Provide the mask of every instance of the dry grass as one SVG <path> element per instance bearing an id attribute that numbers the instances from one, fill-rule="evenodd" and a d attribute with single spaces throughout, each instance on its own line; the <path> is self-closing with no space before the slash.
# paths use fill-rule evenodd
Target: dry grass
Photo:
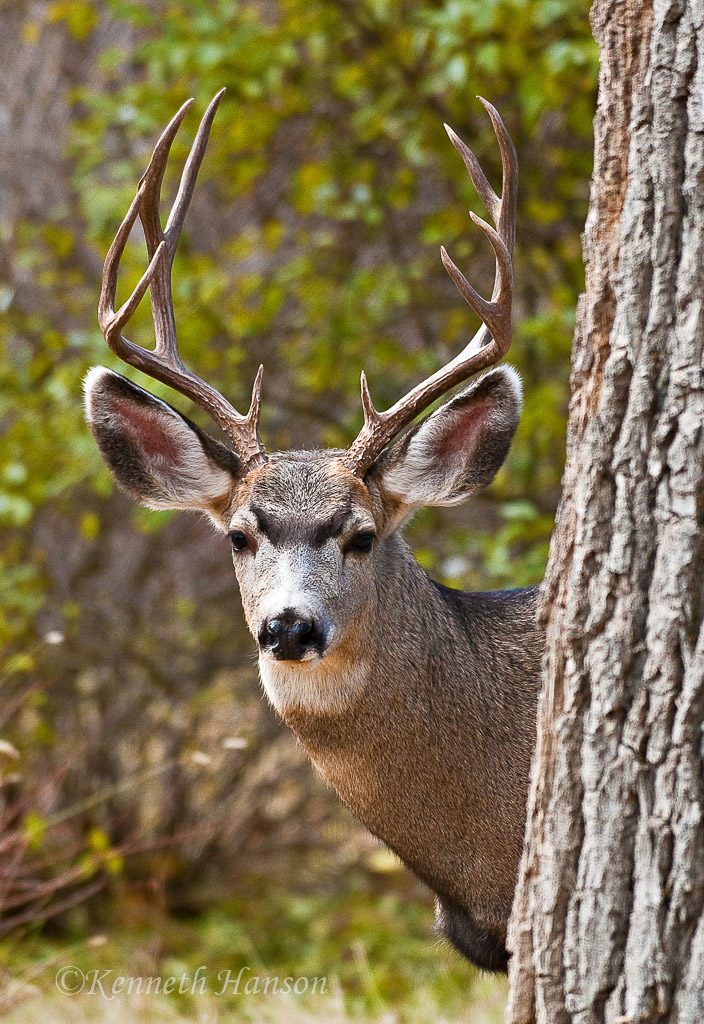
<path id="1" fill-rule="evenodd" d="M 433 1021 L 437 1024 L 459 1024 L 459 1018 L 453 1019 L 439 1015 L 437 1006 L 418 1007 L 410 1018 L 404 1011 L 391 1011 L 374 1018 L 352 1018 L 347 1014 L 341 999 L 322 997 L 316 1005 L 305 1006 L 295 998 L 273 997 L 265 1002 L 258 1001 L 244 1002 L 238 1010 L 223 1009 L 214 996 L 203 996 L 195 1013 L 185 1014 L 166 997 L 154 996 L 117 997 L 111 1001 L 91 996 L 68 997 L 55 993 L 46 993 L 24 1002 L 4 1018 L 7 1024 L 85 1024 L 192 1024 L 340 1024 L 396 1024 L 400 1022 Z M 463 1024 L 501 1024 L 503 1018 L 504 993 L 493 983 L 488 983 L 485 997 L 473 1002 L 466 1015 L 461 1018 Z"/>
<path id="2" fill-rule="evenodd" d="M 424 1002 L 363 1017 L 351 1016 L 346 1009 L 342 992 L 333 984 L 333 992 L 306 1000 L 279 994 L 266 997 L 242 996 L 235 1006 L 211 993 L 199 994 L 192 1009 L 186 1010 L 169 996 L 152 994 L 119 995 L 112 999 L 84 993 L 76 996 L 60 994 L 50 977 L 40 985 L 24 983 L 16 980 L 5 988 L 5 994 L 15 1007 L 3 1016 L 6 1024 L 86 1024 L 219 1024 L 389 1024 L 425 1024 L 429 1021 L 444 1024 L 501 1024 L 506 993 L 504 982 L 487 976 L 474 987 L 470 1004 L 462 1017 L 449 1017 L 436 1005 Z"/>

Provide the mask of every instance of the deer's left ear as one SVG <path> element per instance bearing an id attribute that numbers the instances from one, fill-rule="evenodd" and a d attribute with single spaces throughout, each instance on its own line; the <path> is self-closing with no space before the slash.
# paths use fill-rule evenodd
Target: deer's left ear
<path id="1" fill-rule="evenodd" d="M 88 374 L 85 383 L 87 420 L 104 459 L 119 485 L 151 509 L 195 509 L 209 513 L 218 526 L 224 529 L 219 516 L 229 502 L 240 472 L 240 461 L 236 455 L 170 406 L 118 374 L 96 366 Z"/>
<path id="2" fill-rule="evenodd" d="M 441 406 L 379 457 L 367 476 L 369 483 L 377 482 L 387 498 L 404 513 L 422 506 L 455 505 L 490 483 L 505 459 L 518 424 L 522 394 L 520 379 L 514 368 L 502 366 L 482 376 Z"/>

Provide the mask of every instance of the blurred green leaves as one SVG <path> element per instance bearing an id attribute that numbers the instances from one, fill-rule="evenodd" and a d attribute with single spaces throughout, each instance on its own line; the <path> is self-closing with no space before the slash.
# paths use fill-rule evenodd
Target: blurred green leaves
<path id="1" fill-rule="evenodd" d="M 227 87 L 175 267 L 175 303 L 184 360 L 244 406 L 258 361 L 266 365 L 264 434 L 269 446 L 347 444 L 360 424 L 359 372 L 366 367 L 377 405 L 391 404 L 403 389 L 448 358 L 476 326 L 438 264 L 441 240 L 479 288 L 490 289 L 493 261 L 465 211 L 482 209 L 441 126 L 448 120 L 471 145 L 495 183 L 500 164 L 491 128 L 474 95 L 483 94 L 498 106 L 514 138 L 521 166 L 515 342 L 511 358 L 525 379 L 525 412 L 509 462 L 464 534 L 435 513 L 419 519 L 414 533 L 425 563 L 440 574 L 449 554 L 462 555 L 464 569 L 444 577 L 465 586 L 498 586 L 541 578 L 561 474 L 570 342 L 582 272 L 579 236 L 586 210 L 598 54 L 588 27 L 586 0 L 422 0 L 281 0 L 269 5 L 221 0 L 161 0 L 149 5 L 118 0 L 64 0 L 46 5 L 44 22 L 25 26 L 23 36 L 30 43 L 50 29 L 69 32 L 81 72 L 62 78 L 67 111 L 65 198 L 43 213 L 25 212 L 3 227 L 3 241 L 11 255 L 9 280 L 0 287 L 0 412 L 5 430 L 3 466 L 0 470 L 0 520 L 7 529 L 3 558 L 1 639 L 26 634 L 47 593 L 46 554 L 35 541 L 37 519 L 58 503 L 84 537 L 100 538 L 100 517 L 112 487 L 82 418 L 81 377 L 95 361 L 123 369 L 106 351 L 94 322 L 101 262 L 162 127 L 190 94 L 199 113 L 219 87 Z M 171 197 L 198 118 L 192 113 L 174 147 L 164 192 Z M 136 242 L 123 258 L 120 295 L 126 295 L 144 269 L 144 253 Z M 130 328 L 134 341 L 151 344 L 150 316 L 146 300 Z M 135 511 L 135 529 L 156 528 L 162 519 Z"/>

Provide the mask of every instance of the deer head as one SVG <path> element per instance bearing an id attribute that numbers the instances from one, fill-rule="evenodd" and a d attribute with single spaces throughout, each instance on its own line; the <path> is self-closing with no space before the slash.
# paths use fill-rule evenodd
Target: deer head
<path id="1" fill-rule="evenodd" d="M 201 509 L 232 539 L 233 557 L 248 625 L 258 644 L 264 682 L 277 707 L 289 699 L 317 701 L 326 685 L 326 702 L 345 701 L 359 684 L 355 667 L 363 662 L 359 636 L 371 636 L 381 596 L 404 548 L 399 529 L 410 513 L 422 505 L 455 505 L 490 482 L 504 460 L 517 425 L 521 394 L 517 373 L 508 367 L 493 369 L 458 392 L 398 439 L 398 435 L 438 398 L 503 357 L 510 345 L 517 178 L 516 153 L 498 112 L 484 100 L 503 158 L 502 196 L 494 193 L 473 154 L 447 125 L 447 131 L 497 229 L 470 213 L 493 247 L 497 271 L 491 301 L 480 297 L 442 247 L 441 260 L 463 297 L 483 322 L 477 333 L 457 356 L 384 412 L 375 410 L 362 372 L 363 428 L 348 449 L 267 454 L 258 433 L 263 368 L 257 373 L 248 414 L 242 416 L 217 391 L 183 366 L 178 351 L 171 290 L 171 264 L 221 92 L 206 111 L 187 161 L 174 205 L 163 231 L 159 213 L 160 190 L 170 147 L 192 101 L 186 102 L 160 137 L 134 200 L 106 257 L 98 321 L 109 348 L 127 363 L 187 396 L 205 410 L 229 437 L 232 448 L 212 438 L 172 407 L 112 371 L 94 367 L 86 379 L 87 417 L 104 458 L 119 483 L 149 508 Z M 120 310 L 114 308 L 119 260 L 137 216 L 143 225 L 149 260 L 145 274 Z M 120 333 L 149 287 L 157 344 L 152 352 L 131 343 Z"/>

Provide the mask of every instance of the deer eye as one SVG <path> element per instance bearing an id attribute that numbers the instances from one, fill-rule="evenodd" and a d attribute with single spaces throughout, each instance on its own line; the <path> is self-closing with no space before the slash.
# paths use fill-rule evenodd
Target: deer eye
<path id="1" fill-rule="evenodd" d="M 375 533 L 371 531 L 362 531 L 355 535 L 350 541 L 348 545 L 348 550 L 360 552 L 368 552 L 371 548 L 376 537 Z"/>
<path id="2" fill-rule="evenodd" d="M 248 542 L 245 534 L 241 531 L 231 531 L 229 535 L 234 551 L 240 551 L 246 547 Z"/>

